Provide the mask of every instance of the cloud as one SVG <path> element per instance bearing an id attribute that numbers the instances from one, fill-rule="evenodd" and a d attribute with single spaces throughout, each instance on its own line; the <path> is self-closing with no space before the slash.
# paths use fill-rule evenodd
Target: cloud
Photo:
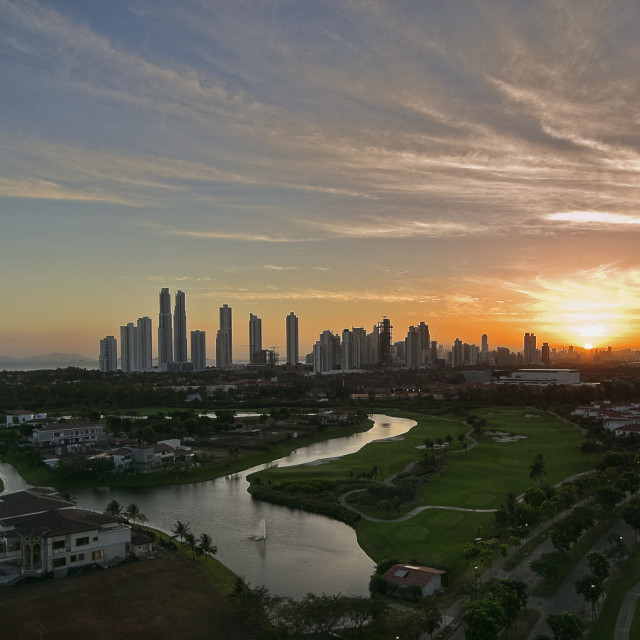
<path id="1" fill-rule="evenodd" d="M 548 220 L 553 221 L 566 222 L 588 226 L 606 227 L 619 225 L 624 226 L 635 226 L 640 225 L 640 215 L 631 215 L 619 214 L 596 211 L 570 211 L 551 214 L 547 215 Z"/>
<path id="2" fill-rule="evenodd" d="M 429 237 L 458 236 L 481 233 L 487 230 L 473 223 L 440 221 L 426 222 L 414 220 L 405 221 L 399 220 L 385 220 L 377 218 L 361 221 L 350 221 L 348 225 L 343 222 L 333 222 L 318 220 L 302 220 L 303 224 L 325 231 L 335 237 L 350 238 L 407 238 L 420 236 Z"/>
<path id="3" fill-rule="evenodd" d="M 284 271 L 297 271 L 298 267 L 291 265 L 287 266 L 281 265 L 274 265 L 268 264 L 266 265 L 262 265 L 261 269 L 267 270 L 283 272 Z"/>

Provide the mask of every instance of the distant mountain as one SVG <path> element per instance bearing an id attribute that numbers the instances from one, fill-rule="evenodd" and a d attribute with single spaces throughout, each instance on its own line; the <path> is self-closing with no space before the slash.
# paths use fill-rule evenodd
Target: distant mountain
<path id="1" fill-rule="evenodd" d="M 25 365 L 44 365 L 67 366 L 82 366 L 95 365 L 98 361 L 97 359 L 88 357 L 77 353 L 52 353 L 22 357 L 6 356 L 0 355 L 0 363 L 6 364 Z"/>

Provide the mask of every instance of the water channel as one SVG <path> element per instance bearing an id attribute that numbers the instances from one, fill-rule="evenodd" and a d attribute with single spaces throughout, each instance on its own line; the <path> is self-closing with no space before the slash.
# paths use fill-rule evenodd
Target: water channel
<path id="1" fill-rule="evenodd" d="M 120 488 L 76 489 L 72 492 L 80 507 L 102 512 L 112 498 L 124 506 L 134 501 L 147 517 L 150 526 L 170 533 L 178 520 L 189 523 L 191 532 L 197 537 L 202 532 L 211 534 L 218 549 L 217 559 L 254 586 L 265 585 L 271 593 L 299 598 L 310 592 L 319 594 L 368 595 L 368 581 L 375 563 L 359 548 L 354 530 L 343 523 L 318 515 L 254 500 L 247 491 L 247 475 L 264 468 L 261 464 L 231 477 L 192 484 L 151 488 L 124 489 Z M 370 442 L 403 434 L 416 423 L 411 420 L 376 414 L 372 416 L 375 425 L 368 431 L 318 443 L 300 449 L 273 463 L 281 467 L 310 463 L 325 459 L 339 457 L 355 452 Z M 5 491 L 14 491 L 28 486 L 10 465 L 0 463 L 0 475 L 5 483 Z M 251 539 L 263 517 L 266 522 L 267 541 L 260 542 Z"/>

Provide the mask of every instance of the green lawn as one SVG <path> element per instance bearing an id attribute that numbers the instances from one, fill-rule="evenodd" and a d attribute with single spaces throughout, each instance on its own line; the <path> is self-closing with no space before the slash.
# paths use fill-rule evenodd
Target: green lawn
<path id="1" fill-rule="evenodd" d="M 401 508 L 401 514 L 421 505 L 440 505 L 479 509 L 496 508 L 509 490 L 520 494 L 533 484 L 529 476 L 529 467 L 537 453 L 543 453 L 546 463 L 545 483 L 552 484 L 590 468 L 579 449 L 583 436 L 579 430 L 549 414 L 526 408 L 490 408 L 472 412 L 487 421 L 487 430 L 503 431 L 527 437 L 516 442 L 498 443 L 486 434 L 477 438 L 480 445 L 465 452 L 458 441 L 457 435 L 469 430 L 462 420 L 453 416 L 428 416 L 420 414 L 399 414 L 414 419 L 419 423 L 408 432 L 403 440 L 371 443 L 355 453 L 328 464 L 267 470 L 259 473 L 263 478 L 270 477 L 275 482 L 306 479 L 347 480 L 351 472 L 357 474 L 378 465 L 382 478 L 403 471 L 407 465 L 423 456 L 423 449 L 417 449 L 427 438 L 433 440 L 451 435 L 453 440 L 446 467 L 419 490 L 419 501 Z M 426 510 L 406 522 L 394 523 L 378 523 L 362 520 L 356 524 L 359 544 L 376 562 L 391 556 L 408 561 L 414 558 L 448 570 L 452 578 L 460 577 L 473 563 L 459 555 L 463 545 L 494 526 L 494 514 L 438 510 Z"/>
<path id="2" fill-rule="evenodd" d="M 407 521 L 396 523 L 377 523 L 361 519 L 356 525 L 358 542 L 368 555 L 378 562 L 387 558 L 396 558 L 401 561 L 418 561 L 427 565 L 447 569 L 452 580 L 459 578 L 479 561 L 465 558 L 460 554 L 463 546 L 474 538 L 477 532 L 481 533 L 491 528 L 494 522 L 493 513 L 477 513 L 437 509 L 424 511 Z"/>

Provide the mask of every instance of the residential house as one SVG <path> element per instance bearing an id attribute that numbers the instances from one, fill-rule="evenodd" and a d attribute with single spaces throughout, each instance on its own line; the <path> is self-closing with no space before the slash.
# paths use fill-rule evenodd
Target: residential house
<path id="1" fill-rule="evenodd" d="M 9 411 L 6 415 L 6 427 L 17 427 L 23 424 L 31 422 L 35 424 L 39 424 L 47 418 L 47 414 L 43 412 L 38 412 L 23 410 L 19 410 L 15 411 Z"/>
<path id="2" fill-rule="evenodd" d="M 31 439 L 34 445 L 41 448 L 52 447 L 60 447 L 72 452 L 76 452 L 89 450 L 97 443 L 105 440 L 106 436 L 103 430 L 103 426 L 99 424 L 68 424 L 58 423 L 53 425 L 43 426 L 35 429 Z"/>
<path id="3" fill-rule="evenodd" d="M 381 577 L 388 583 L 388 594 L 408 599 L 417 599 L 431 596 L 443 587 L 443 577 L 446 573 L 446 571 L 436 569 L 428 567 L 399 564 L 395 564 Z"/>
<path id="4" fill-rule="evenodd" d="M 130 528 L 112 516 L 78 509 L 74 504 L 59 497 L 53 490 L 36 487 L 0 496 L 0 583 L 8 584 L 26 576 L 41 576 L 52 572 L 57 575 L 66 575 L 68 571 L 91 565 L 109 566 L 126 558 L 126 546 L 131 540 Z"/>

